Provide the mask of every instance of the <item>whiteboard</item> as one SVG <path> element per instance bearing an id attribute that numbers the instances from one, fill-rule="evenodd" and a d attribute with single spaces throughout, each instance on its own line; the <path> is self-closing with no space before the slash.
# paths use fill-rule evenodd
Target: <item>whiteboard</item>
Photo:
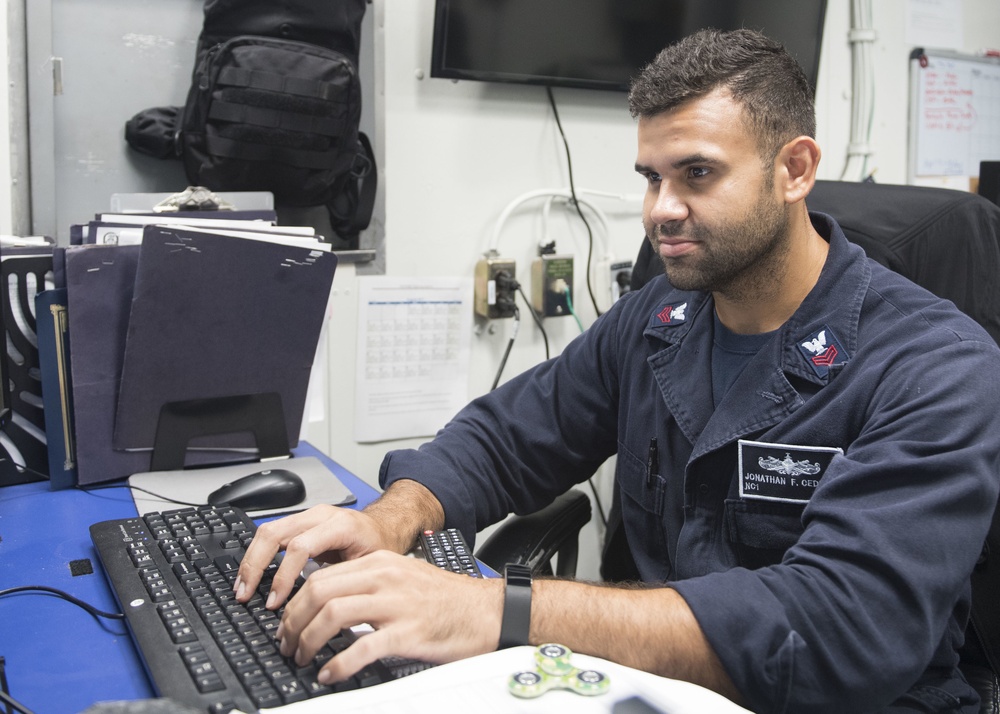
<path id="1" fill-rule="evenodd" d="M 980 160 L 1000 160 L 1000 58 L 965 55 L 940 51 L 917 49 L 910 56 L 910 144 L 908 172 L 911 179 L 924 176 L 978 176 Z"/>

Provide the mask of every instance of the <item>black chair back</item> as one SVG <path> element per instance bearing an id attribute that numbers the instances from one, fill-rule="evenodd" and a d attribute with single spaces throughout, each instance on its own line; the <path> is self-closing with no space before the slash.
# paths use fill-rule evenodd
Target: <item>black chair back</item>
<path id="1" fill-rule="evenodd" d="M 828 181 L 818 181 L 806 201 L 808 209 L 829 214 L 837 220 L 849 240 L 861 246 L 870 258 L 901 274 L 940 297 L 947 299 L 976 321 L 1000 344 L 1000 206 L 972 193 L 941 188 Z M 973 610 L 961 656 L 961 667 L 967 679 L 980 693 L 983 714 L 1000 714 L 1000 517 L 999 508 L 977 565 L 972 575 Z M 610 510 L 601 573 L 607 580 L 626 580 L 636 577 L 622 529 L 613 526 L 621 523 L 617 496 Z M 648 240 L 643 240 L 632 274 L 631 288 L 636 290 L 663 273 L 663 266 Z"/>

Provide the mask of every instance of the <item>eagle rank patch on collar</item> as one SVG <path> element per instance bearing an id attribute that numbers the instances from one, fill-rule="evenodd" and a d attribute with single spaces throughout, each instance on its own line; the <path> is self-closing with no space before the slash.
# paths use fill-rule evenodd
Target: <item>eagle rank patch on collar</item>
<path id="1" fill-rule="evenodd" d="M 686 321 L 687 301 L 677 306 L 664 306 L 655 316 L 655 321 L 662 325 L 673 324 L 678 324 Z"/>
<path id="2" fill-rule="evenodd" d="M 838 447 L 807 446 L 739 440 L 739 489 L 741 498 L 746 498 L 797 503 L 807 503 L 834 456 L 844 452 Z"/>
<path id="3" fill-rule="evenodd" d="M 811 335 L 805 340 L 799 343 L 798 348 L 817 375 L 822 378 L 826 378 L 832 366 L 847 363 L 849 356 L 846 349 L 829 327 L 825 326 Z"/>

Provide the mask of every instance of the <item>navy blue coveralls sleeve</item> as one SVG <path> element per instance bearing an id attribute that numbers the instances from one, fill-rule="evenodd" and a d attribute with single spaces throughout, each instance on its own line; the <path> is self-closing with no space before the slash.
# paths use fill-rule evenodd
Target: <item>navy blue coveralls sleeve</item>
<path id="1" fill-rule="evenodd" d="M 750 362 L 717 407 L 713 407 L 711 369 L 713 302 L 709 294 L 677 291 L 663 277 L 622 299 L 560 354 L 471 403 L 427 445 L 386 455 L 379 478 L 384 487 L 401 478 L 424 483 L 442 503 L 448 523 L 468 536 L 511 513 L 530 513 L 593 473 L 607 458 L 617 453 L 615 477 L 628 544 L 643 580 L 673 587 L 684 597 L 730 677 L 751 708 L 759 712 L 894 712 L 909 699 L 929 704 L 913 711 L 975 711 L 976 696 L 956 668 L 969 608 L 969 576 L 985 538 L 1000 487 L 1000 348 L 980 327 L 953 306 L 867 259 L 826 215 L 811 214 L 815 226 L 831 245 L 819 282 L 792 316 Z M 657 441 L 657 469 L 647 472 L 650 439 Z"/>

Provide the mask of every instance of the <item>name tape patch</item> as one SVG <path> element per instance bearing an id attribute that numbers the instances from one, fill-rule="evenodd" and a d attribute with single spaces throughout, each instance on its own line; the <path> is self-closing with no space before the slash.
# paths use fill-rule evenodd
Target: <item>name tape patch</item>
<path id="1" fill-rule="evenodd" d="M 844 452 L 838 447 L 826 447 L 795 445 L 739 440 L 739 483 L 740 497 L 767 500 L 800 503 L 807 503 L 834 456 Z"/>

